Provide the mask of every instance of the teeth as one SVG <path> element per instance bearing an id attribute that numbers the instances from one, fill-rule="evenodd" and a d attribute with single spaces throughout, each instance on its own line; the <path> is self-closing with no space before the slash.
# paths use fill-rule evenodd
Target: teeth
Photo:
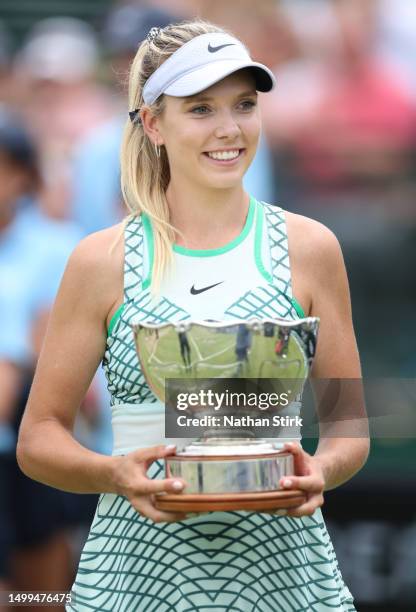
<path id="1" fill-rule="evenodd" d="M 214 159 L 219 160 L 229 160 L 237 158 L 239 155 L 239 150 L 236 150 L 232 151 L 228 151 L 208 152 L 208 156 Z"/>

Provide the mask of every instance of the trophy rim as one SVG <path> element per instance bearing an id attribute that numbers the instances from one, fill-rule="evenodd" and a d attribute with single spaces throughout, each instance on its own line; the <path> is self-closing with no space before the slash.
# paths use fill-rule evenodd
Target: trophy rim
<path id="1" fill-rule="evenodd" d="M 173 327 L 179 331 L 187 331 L 193 326 L 201 326 L 207 328 L 214 328 L 218 329 L 244 324 L 249 326 L 262 325 L 269 323 L 281 325 L 288 328 L 295 328 L 303 324 L 318 325 L 320 322 L 320 317 L 303 317 L 303 318 L 292 320 L 288 320 L 281 318 L 260 318 L 240 319 L 236 318 L 219 321 L 195 319 L 187 320 L 179 322 L 170 321 L 161 323 L 154 323 L 143 321 L 131 324 L 131 328 L 136 332 L 143 328 L 151 330 L 160 330 L 166 327 Z"/>
<path id="2" fill-rule="evenodd" d="M 250 460 L 263 459 L 267 460 L 276 457 L 282 457 L 291 455 L 290 452 L 276 450 L 268 452 L 256 454 L 248 454 L 244 455 L 242 454 L 230 455 L 226 454 L 222 455 L 221 454 L 213 455 L 204 455 L 182 454 L 182 452 L 169 456 L 169 463 L 176 461 L 186 462 L 209 461 L 225 461 L 223 462 L 239 460 L 240 461 L 246 461 Z"/>

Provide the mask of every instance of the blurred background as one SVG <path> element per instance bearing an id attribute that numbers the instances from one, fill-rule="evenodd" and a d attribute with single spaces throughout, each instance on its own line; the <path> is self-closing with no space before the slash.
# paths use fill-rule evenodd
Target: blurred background
<path id="1" fill-rule="evenodd" d="M 414 378 L 416 365 L 414 315 L 416 303 L 414 272 L 416 249 L 416 4 L 413 0 L 169 0 L 114 2 L 105 0 L 2 0 L 0 7 L 0 319 L 3 325 L 0 334 L 0 590 L 69 590 L 98 497 L 67 494 L 33 482 L 22 475 L 15 462 L 16 435 L 50 309 L 69 253 L 82 236 L 120 221 L 124 213 L 119 190 L 118 147 L 128 108 L 125 99 L 128 65 L 150 28 L 197 15 L 229 28 L 247 44 L 254 58 L 273 68 L 279 85 L 271 94 L 260 96 L 265 128 L 256 159 L 246 178 L 246 188 L 256 197 L 322 221 L 336 233 L 342 245 L 350 281 L 355 326 L 365 377 Z M 415 439 L 375 439 L 368 464 L 350 483 L 326 495 L 325 513 L 343 574 L 356 599 L 359 611 L 415 610 L 416 595 L 416 532 Z M 103 377 L 98 373 L 77 417 L 76 439 L 98 452 L 111 454 L 110 412 Z"/>

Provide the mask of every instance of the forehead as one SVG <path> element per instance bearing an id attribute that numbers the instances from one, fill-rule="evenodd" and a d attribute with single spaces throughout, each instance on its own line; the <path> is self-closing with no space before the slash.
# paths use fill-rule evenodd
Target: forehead
<path id="1" fill-rule="evenodd" d="M 191 96 L 183 97 L 179 98 L 179 97 L 166 96 L 167 99 L 177 104 L 185 104 L 203 98 L 219 98 L 229 96 L 238 96 L 243 94 L 256 93 L 256 82 L 252 71 L 246 69 L 242 69 L 228 76 L 211 86 L 200 92 Z"/>

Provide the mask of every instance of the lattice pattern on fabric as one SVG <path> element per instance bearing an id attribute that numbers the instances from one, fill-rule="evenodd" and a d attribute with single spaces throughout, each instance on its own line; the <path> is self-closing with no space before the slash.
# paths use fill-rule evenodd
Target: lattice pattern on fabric
<path id="1" fill-rule="evenodd" d="M 157 402 L 157 398 L 149 388 L 142 373 L 133 342 L 132 324 L 142 321 L 157 323 L 179 321 L 189 318 L 189 314 L 174 304 L 164 298 L 155 306 L 152 302 L 150 289 L 142 290 L 144 233 L 140 218 L 134 218 L 128 221 L 125 231 L 124 295 L 125 303 L 123 311 L 113 330 L 107 342 L 107 347 L 103 361 L 103 367 L 107 378 L 109 391 L 111 395 L 111 405 L 118 403 L 130 403 Z"/>
<path id="2" fill-rule="evenodd" d="M 136 217 L 129 220 L 125 229 L 124 289 L 124 301 L 134 300 L 137 295 L 141 292 L 141 286 L 143 275 L 143 254 L 144 236 L 141 219 Z"/>
<path id="3" fill-rule="evenodd" d="M 244 512 L 210 513 L 173 524 L 155 524 L 139 515 L 125 498 L 108 494 L 100 497 L 90 535 L 83 551 L 80 567 L 74 587 L 76 601 L 66 610 L 90 610 L 130 612 L 193 612 L 198 611 L 235 612 L 345 611 L 354 610 L 353 606 L 340 597 L 342 582 L 332 545 L 320 513 L 300 519 L 294 519 Z M 158 462 L 152 466 L 150 475 L 155 478 L 163 476 L 163 464 Z"/>
<path id="4" fill-rule="evenodd" d="M 260 286 L 248 292 L 228 308 L 225 313 L 227 316 L 236 317 L 240 319 L 259 318 L 273 318 L 296 319 L 298 316 L 292 304 L 281 292 L 277 287 L 270 284 L 267 286 Z"/>
<path id="5" fill-rule="evenodd" d="M 292 296 L 291 277 L 289 255 L 285 216 L 285 211 L 279 207 L 268 204 L 263 204 L 267 223 L 272 264 L 273 284 L 284 294 L 290 299 Z"/>
<path id="6" fill-rule="evenodd" d="M 133 333 L 131 327 L 132 323 L 143 321 L 154 323 L 161 323 L 171 321 L 179 321 L 189 318 L 190 315 L 164 298 L 152 311 L 150 307 L 151 302 L 149 293 L 147 292 L 139 299 L 126 305 L 115 328 L 116 333 L 108 341 L 103 366 L 105 370 L 108 383 L 108 388 L 111 394 L 111 405 L 118 403 L 141 403 L 145 401 L 157 402 L 156 398 L 148 386 L 142 373 L 136 352 L 132 346 Z"/>

